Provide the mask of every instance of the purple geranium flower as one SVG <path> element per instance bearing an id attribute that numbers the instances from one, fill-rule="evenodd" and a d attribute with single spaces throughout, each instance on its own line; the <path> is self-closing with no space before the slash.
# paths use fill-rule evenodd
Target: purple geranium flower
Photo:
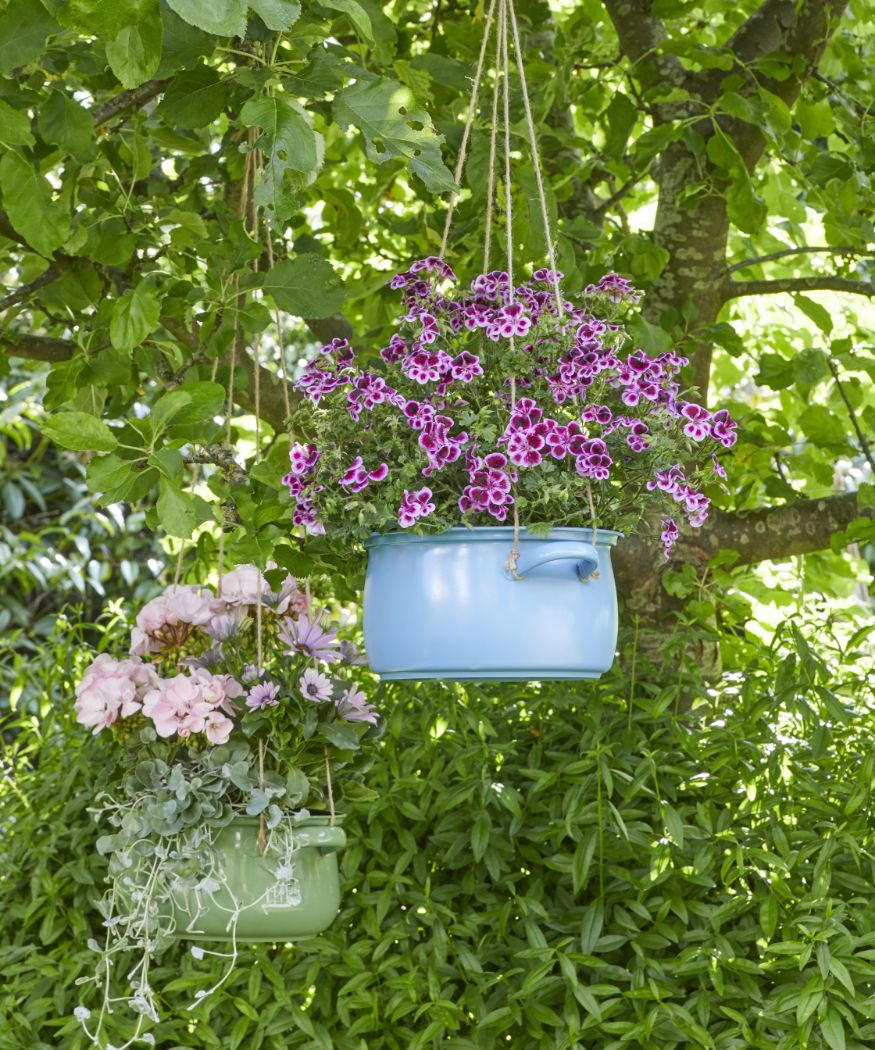
<path id="1" fill-rule="evenodd" d="M 418 519 L 426 516 L 435 510 L 435 504 L 431 502 L 432 490 L 426 486 L 416 492 L 412 493 L 405 489 L 399 510 L 398 517 L 399 524 L 403 529 L 412 526 Z"/>

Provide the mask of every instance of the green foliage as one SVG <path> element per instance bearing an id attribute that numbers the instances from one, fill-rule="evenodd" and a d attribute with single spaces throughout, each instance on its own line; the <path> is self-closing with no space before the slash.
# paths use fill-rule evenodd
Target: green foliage
<path id="1" fill-rule="evenodd" d="M 223 432 L 206 416 L 190 430 L 151 427 L 148 413 L 164 394 L 215 382 L 251 413 L 255 394 L 250 358 L 259 343 L 265 443 L 284 426 L 285 407 L 275 380 L 281 345 L 287 373 L 339 328 L 333 315 L 343 310 L 368 356 L 386 342 L 394 300 L 385 277 L 438 249 L 452 157 L 458 150 L 483 19 L 434 14 L 423 0 L 385 10 L 367 0 L 301 4 L 293 0 L 126 0 L 102 5 L 86 0 L 8 1 L 0 9 L 0 205 L 3 215 L 0 261 L 10 283 L 27 289 L 4 313 L 3 348 L 26 353 L 22 339 L 51 340 L 47 407 L 58 413 L 87 413 L 108 424 L 120 448 L 95 447 L 87 478 L 105 501 L 146 501 L 150 523 L 181 538 L 223 517 L 245 557 L 264 561 L 288 528 L 288 506 L 278 499 L 277 478 L 248 468 L 249 490 L 207 462 L 196 480 L 178 457 L 205 456 Z M 728 510 L 833 490 L 836 458 L 849 460 L 848 485 L 863 481 L 860 438 L 875 425 L 866 317 L 846 301 L 839 310 L 816 291 L 751 309 L 731 298 L 717 317 L 701 318 L 695 301 L 663 304 L 662 278 L 678 289 L 677 260 L 648 228 L 660 186 L 682 150 L 690 159 L 663 197 L 695 226 L 705 201 L 725 200 L 731 221 L 726 263 L 751 261 L 736 276 L 749 280 L 824 273 L 871 282 L 871 149 L 867 144 L 865 98 L 872 94 L 870 40 L 855 12 L 829 37 L 818 78 L 808 78 L 793 106 L 781 100 L 790 61 L 777 52 L 738 66 L 729 51 L 730 35 L 756 7 L 748 0 L 726 13 L 710 0 L 692 22 L 688 5 L 657 4 L 666 28 L 665 53 L 688 77 L 670 85 L 646 62 L 617 61 L 618 36 L 602 4 L 547 7 L 538 0 L 519 0 L 517 11 L 562 271 L 573 289 L 616 267 L 659 298 L 631 332 L 647 351 L 714 349 L 713 386 L 729 392 L 746 434 L 734 457 L 744 478 L 730 498 L 713 493 Z M 479 270 L 484 233 L 489 106 L 475 118 L 448 256 L 463 278 Z M 544 242 L 517 81 L 511 89 L 514 229 L 518 272 L 543 262 Z M 764 161 L 750 171 L 737 130 L 756 127 L 766 138 Z M 689 80 L 704 70 L 724 78 L 704 102 L 690 92 Z M 757 259 L 821 240 L 824 252 Z M 722 257 L 706 276 L 718 299 L 725 280 Z M 749 379 L 767 373 L 781 385 L 752 394 Z M 238 416 L 231 437 L 251 438 L 251 423 Z M 501 267 L 503 247 L 494 237 L 493 262 Z M 837 366 L 846 399 L 836 386 L 828 362 Z M 259 207 L 258 222 L 247 212 L 245 195 Z"/>
<path id="2" fill-rule="evenodd" d="M 380 703 L 390 714 L 381 753 L 368 778 L 380 797 L 348 808 L 342 913 L 328 933 L 307 943 L 245 950 L 235 973 L 208 1004 L 185 1013 L 172 1010 L 223 965 L 193 959 L 185 944 L 167 951 L 150 977 L 163 991 L 168 1017 L 153 1029 L 158 1046 L 407 1050 L 432 1046 L 521 1048 L 779 1050 L 869 1047 L 875 1034 L 872 1001 L 875 930 L 868 901 L 872 881 L 873 689 L 858 637 L 839 647 L 824 642 L 838 625 L 821 621 L 782 629 L 772 649 L 761 647 L 742 671 L 705 696 L 689 663 L 666 679 L 638 658 L 638 677 L 619 674 L 572 692 L 566 685 L 480 687 L 436 684 L 385 687 Z M 53 714 L 18 738 L 2 793 L 7 833 L 0 847 L 4 902 L 0 965 L 5 1046 L 84 1048 L 72 1011 L 81 998 L 74 980 L 91 972 L 86 940 L 101 933 L 93 903 L 105 871 L 88 813 L 105 748 L 71 726 L 68 709 L 56 704 Z M 59 661 L 43 684 L 47 697 L 70 696 L 75 673 Z M 689 693 L 703 698 L 692 721 L 676 714 L 678 702 Z M 816 635 L 827 648 L 817 657 L 806 639 Z"/>
<path id="3" fill-rule="evenodd" d="M 83 466 L 72 456 L 55 448 L 40 435 L 38 424 L 45 418 L 37 403 L 44 387 L 42 376 L 17 373 L 10 377 L 6 400 L 0 402 L 0 630 L 0 714 L 12 705 L 33 713 L 45 699 L 39 668 L 63 658 L 63 650 L 46 649 L 45 641 L 53 637 L 61 638 L 72 628 L 68 619 L 57 620 L 60 609 L 71 604 L 78 608 L 71 620 L 96 618 L 107 601 L 122 597 L 144 601 L 155 592 L 154 574 L 161 568 L 164 555 L 157 538 L 143 532 L 144 513 L 114 505 L 97 509 L 85 483 Z M 102 425 L 94 416 L 86 415 L 87 426 L 98 434 Z M 68 440 L 76 441 L 74 428 Z"/>

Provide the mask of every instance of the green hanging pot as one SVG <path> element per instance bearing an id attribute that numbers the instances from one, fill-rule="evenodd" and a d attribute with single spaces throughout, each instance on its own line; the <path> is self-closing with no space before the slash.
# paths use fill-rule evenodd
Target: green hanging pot
<path id="1" fill-rule="evenodd" d="M 171 898 L 177 937 L 188 940 L 251 943 L 297 940 L 319 934 L 330 926 L 339 911 L 340 897 L 337 852 L 346 845 L 346 833 L 326 816 L 310 816 L 302 821 L 271 831 L 268 848 L 262 857 L 258 843 L 258 817 L 239 817 L 217 831 L 213 840 L 214 861 L 212 871 L 207 875 L 206 888 L 174 890 Z"/>

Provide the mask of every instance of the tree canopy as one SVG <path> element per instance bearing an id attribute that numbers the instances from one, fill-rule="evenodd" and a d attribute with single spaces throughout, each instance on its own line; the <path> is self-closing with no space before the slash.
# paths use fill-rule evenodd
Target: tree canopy
<path id="1" fill-rule="evenodd" d="M 286 543 L 287 517 L 277 491 L 286 450 L 268 436 L 294 419 L 295 397 L 286 405 L 277 363 L 291 372 L 316 343 L 341 334 L 375 353 L 393 305 L 386 278 L 438 245 L 485 9 L 347 0 L 302 6 L 292 0 L 86 3 L 82 0 L 10 1 L 0 13 L 1 250 L 6 273 L 1 346 L 9 356 L 48 362 L 45 433 L 64 447 L 91 454 L 88 482 L 106 503 L 144 501 L 149 525 L 186 539 L 202 522 L 222 518 L 240 557 L 264 558 Z M 644 313 L 632 334 L 646 350 L 677 346 L 692 357 L 689 379 L 706 397 L 719 387 L 743 421 L 729 495 L 710 527 L 685 538 L 677 553 L 698 564 L 727 549 L 738 565 L 822 549 L 869 536 L 873 489 L 854 478 L 853 464 L 872 467 L 875 359 L 865 340 L 872 314 L 872 147 L 868 135 L 873 30 L 861 5 L 819 0 L 733 4 L 595 0 L 580 5 L 521 2 L 519 14 L 562 269 L 571 289 L 615 268 L 645 288 Z M 458 271 L 474 270 L 483 235 L 488 104 L 481 100 L 448 253 Z M 542 262 L 544 244 L 518 90 L 512 99 L 516 241 L 523 265 Z M 265 463 L 246 473 L 229 464 L 218 419 L 228 398 L 237 406 L 231 436 L 252 438 L 256 387 L 268 438 Z M 621 586 L 650 572 L 660 554 L 652 536 L 625 543 L 619 561 Z M 848 463 L 851 491 L 836 492 L 835 462 Z"/>

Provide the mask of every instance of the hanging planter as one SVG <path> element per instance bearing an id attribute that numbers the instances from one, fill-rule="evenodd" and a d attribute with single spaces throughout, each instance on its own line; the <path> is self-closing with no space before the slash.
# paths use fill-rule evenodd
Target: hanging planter
<path id="1" fill-rule="evenodd" d="M 560 528 L 543 537 L 520 530 L 516 579 L 506 567 L 513 539 L 512 527 L 484 527 L 471 529 L 455 528 L 427 537 L 399 531 L 376 537 L 366 544 L 369 556 L 364 595 L 365 646 L 372 669 L 387 679 L 540 679 L 597 678 L 612 665 L 617 635 L 617 601 L 610 555 L 619 533 L 599 529 L 594 540 L 590 529 Z"/>
<path id="2" fill-rule="evenodd" d="M 716 454 L 736 443 L 735 424 L 726 410 L 710 411 L 687 398 L 680 377 L 687 360 L 674 351 L 650 354 L 629 344 L 623 317 L 641 298 L 627 279 L 611 272 L 569 296 L 558 268 L 512 0 L 491 0 L 455 175 L 459 186 L 493 25 L 496 29 L 486 195 L 470 179 L 473 207 L 486 209 L 482 270 L 463 288 L 445 257 L 456 194 L 449 201 L 439 255 L 420 260 L 388 282 L 402 297 L 402 313 L 377 366 L 362 363 L 345 339 L 327 344 L 294 384 L 306 398 L 295 427 L 311 440 L 292 446 L 286 482 L 294 505 L 293 523 L 343 550 L 362 543 L 369 556 L 364 602 L 364 631 L 369 664 L 386 678 L 517 679 L 598 677 L 611 666 L 616 641 L 617 603 L 610 563 L 611 546 L 661 509 L 665 556 L 679 535 L 678 513 L 695 529 L 706 521 L 710 500 L 703 487 L 726 475 Z M 534 169 L 548 264 L 520 282 L 513 267 L 526 248 L 514 243 L 512 153 L 526 154 Z M 504 234 L 503 269 L 491 268 L 493 217 L 497 206 Z M 515 54 L 522 113 L 510 115 L 511 43 Z M 516 137 L 521 115 L 527 136 Z"/>
<path id="3" fill-rule="evenodd" d="M 215 834 L 210 847 L 210 870 L 198 887 L 173 889 L 170 896 L 170 908 L 178 938 L 194 941 L 253 943 L 301 940 L 319 934 L 331 925 L 341 905 L 337 854 L 346 844 L 345 832 L 327 816 L 311 816 L 290 824 L 281 824 L 268 841 L 263 853 L 259 843 L 259 819 L 239 816 Z"/>
<path id="4" fill-rule="evenodd" d="M 196 1003 L 214 992 L 233 972 L 241 944 L 295 940 L 314 936 L 329 928 L 340 907 L 338 856 L 347 838 L 336 822 L 332 768 L 344 768 L 347 796 L 368 797 L 362 782 L 363 749 L 379 719 L 355 680 L 356 646 L 338 637 L 305 587 L 281 573 L 270 573 L 274 587 L 253 564 L 220 575 L 217 593 L 201 586 L 174 584 L 138 611 L 127 656 L 98 655 L 86 670 L 76 690 L 76 719 L 97 733 L 108 728 L 116 743 L 92 812 L 105 826 L 96 848 L 108 858 L 107 891 L 98 903 L 106 933 L 104 943 L 88 942 L 99 958 L 91 981 L 102 998 L 93 1028 L 90 1009 L 83 1004 L 76 1013 L 93 1044 L 104 1046 L 106 1017 L 121 1003 L 133 1011 L 131 1042 L 137 1042 L 146 1021 L 158 1021 L 157 994 L 149 982 L 153 959 L 177 941 L 191 941 L 196 960 L 208 955 L 225 960 L 218 982 L 196 994 Z M 328 811 L 321 817 L 304 808 L 310 802 Z M 126 959 L 122 973 L 114 971 L 120 959 Z M 120 977 L 128 990 L 116 991 Z"/>

